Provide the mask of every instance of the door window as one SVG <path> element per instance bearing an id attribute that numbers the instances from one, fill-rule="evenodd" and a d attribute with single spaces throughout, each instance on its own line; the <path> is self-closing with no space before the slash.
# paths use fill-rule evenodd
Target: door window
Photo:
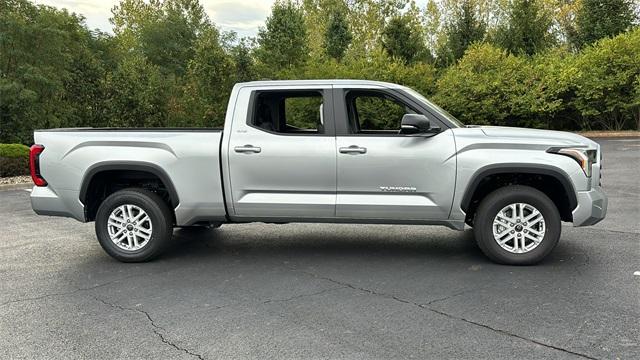
<path id="1" fill-rule="evenodd" d="M 405 114 L 417 113 L 412 108 L 393 97 L 381 92 L 355 91 L 347 94 L 346 100 L 348 109 L 349 121 L 353 133 L 360 134 L 399 134 L 402 119 Z"/>
<path id="2" fill-rule="evenodd" d="M 265 91 L 256 93 L 254 102 L 253 113 L 249 121 L 249 125 L 269 132 L 284 134 L 300 134 L 304 135 L 321 134 L 325 134 L 324 121 L 324 101 L 322 92 L 318 91 Z"/>

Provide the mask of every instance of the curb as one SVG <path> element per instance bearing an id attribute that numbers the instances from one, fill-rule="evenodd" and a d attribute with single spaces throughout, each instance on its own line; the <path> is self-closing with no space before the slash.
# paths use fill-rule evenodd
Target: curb
<path id="1" fill-rule="evenodd" d="M 31 183 L 20 183 L 18 184 L 0 184 L 0 191 L 19 190 L 31 189 L 34 185 Z"/>

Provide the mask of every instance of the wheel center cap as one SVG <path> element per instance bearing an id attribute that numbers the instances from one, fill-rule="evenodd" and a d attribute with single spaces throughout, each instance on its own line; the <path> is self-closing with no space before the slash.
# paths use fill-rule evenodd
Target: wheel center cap
<path id="1" fill-rule="evenodd" d="M 516 231 L 521 232 L 523 230 L 523 226 L 519 224 L 519 226 L 518 224 L 515 228 Z"/>
<path id="2" fill-rule="evenodd" d="M 134 225 L 128 224 L 130 225 L 126 225 L 128 226 L 126 227 L 128 231 L 132 231 L 134 227 L 132 226 Z"/>

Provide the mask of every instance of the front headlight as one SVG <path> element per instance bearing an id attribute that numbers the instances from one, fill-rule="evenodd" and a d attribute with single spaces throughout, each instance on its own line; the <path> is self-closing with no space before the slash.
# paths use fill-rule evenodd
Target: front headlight
<path id="1" fill-rule="evenodd" d="M 580 166 L 587 177 L 591 177 L 592 171 L 592 166 L 596 161 L 597 153 L 597 149 L 590 149 L 577 147 L 573 147 L 561 148 L 555 147 L 547 150 L 547 152 L 552 153 L 558 154 L 570 157 L 576 161 Z"/>

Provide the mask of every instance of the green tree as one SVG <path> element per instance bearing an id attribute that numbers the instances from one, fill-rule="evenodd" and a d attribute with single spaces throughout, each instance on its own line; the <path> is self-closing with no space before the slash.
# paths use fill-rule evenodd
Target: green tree
<path id="1" fill-rule="evenodd" d="M 302 9 L 290 0 L 279 0 L 273 5 L 271 14 L 267 19 L 264 28 L 259 29 L 257 41 L 259 45 L 257 52 L 258 59 L 265 68 L 263 71 L 268 74 L 276 74 L 281 70 L 293 69 L 306 63 L 308 56 L 307 32 Z"/>
<path id="2" fill-rule="evenodd" d="M 120 60 L 118 68 L 106 78 L 106 97 L 104 101 L 108 109 L 106 113 L 109 126 L 124 127 L 160 127 L 167 126 L 167 85 L 159 67 L 148 62 L 144 56 L 134 53 Z"/>
<path id="3" fill-rule="evenodd" d="M 125 53 L 135 49 L 142 52 L 151 63 L 159 66 L 163 73 L 183 77 L 188 63 L 194 57 L 194 44 L 198 36 L 207 28 L 211 26 L 210 22 L 198 0 L 174 0 L 145 2 L 141 0 L 125 0 L 113 10 L 114 31 Z"/>
<path id="4" fill-rule="evenodd" d="M 407 63 L 413 63 L 424 50 L 425 46 L 423 41 L 419 34 L 413 30 L 410 24 L 410 18 L 406 16 L 394 16 L 387 24 L 383 31 L 382 44 L 384 49 L 391 57 L 399 59 Z"/>
<path id="5" fill-rule="evenodd" d="M 327 28 L 325 34 L 325 45 L 327 54 L 331 57 L 339 61 L 343 58 L 344 54 L 353 38 L 352 34 L 349 28 L 344 12 L 337 10 L 335 10 L 332 14 Z"/>
<path id="6" fill-rule="evenodd" d="M 244 38 L 231 48 L 231 54 L 235 67 L 235 80 L 238 82 L 243 82 L 257 80 L 257 76 L 255 66 L 255 61 L 253 55 L 253 49 L 250 43 L 251 39 Z"/>
<path id="7" fill-rule="evenodd" d="M 32 143 L 32 129 L 69 126 L 89 125 L 100 115 L 101 97 L 100 88 L 105 69 L 102 63 L 99 41 L 84 25 L 84 19 L 80 16 L 48 6 L 36 6 L 25 0 L 5 0 L 0 3 L 0 142 L 13 142 Z"/>
<path id="8" fill-rule="evenodd" d="M 632 4 L 632 0 L 582 0 L 582 5 L 579 9 L 576 16 L 577 32 L 577 41 L 579 47 L 592 43 L 599 39 L 607 37 L 612 37 L 625 31 L 631 27 L 636 16 Z"/>
<path id="9" fill-rule="evenodd" d="M 496 42 L 511 53 L 516 54 L 532 55 L 548 48 L 553 44 L 553 39 L 550 32 L 551 22 L 551 17 L 541 6 L 540 0 L 512 0 L 509 6 L 507 22 L 499 28 L 496 37 Z"/>
<path id="10" fill-rule="evenodd" d="M 438 52 L 439 64 L 446 65 L 452 64 L 462 57 L 469 46 L 474 43 L 483 41 L 486 31 L 486 25 L 479 17 L 475 6 L 475 2 L 471 0 L 463 0 L 460 5 L 453 14 L 453 19 L 447 27 L 446 32 L 447 40 L 445 44 Z"/>
<path id="11" fill-rule="evenodd" d="M 194 59 L 189 64 L 188 73 L 184 93 L 185 98 L 183 110 L 186 116 L 182 122 L 178 117 L 176 125 L 181 126 L 189 125 L 207 127 L 223 125 L 227 102 L 234 80 L 235 65 L 231 56 L 226 53 L 220 42 L 220 33 L 214 28 L 210 28 L 201 35 L 196 43 Z"/>
<path id="12" fill-rule="evenodd" d="M 405 8 L 410 0 L 348 0 L 349 10 L 349 21 L 350 27 L 353 33 L 352 52 L 356 56 L 368 56 L 370 53 L 379 49 L 382 43 L 383 33 L 390 19 L 401 15 L 401 10 Z"/>

